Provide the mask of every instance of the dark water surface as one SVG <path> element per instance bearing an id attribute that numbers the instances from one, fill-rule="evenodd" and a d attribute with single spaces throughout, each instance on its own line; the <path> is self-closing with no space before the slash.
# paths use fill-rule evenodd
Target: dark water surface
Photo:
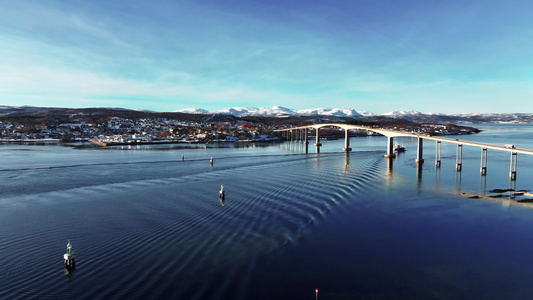
<path id="1" fill-rule="evenodd" d="M 0 299 L 315 299 L 315 288 L 319 288 L 319 299 L 525 299 L 533 297 L 533 255 L 533 205 L 521 204 L 507 197 L 489 200 L 467 198 L 460 193 L 487 195 L 492 188 L 533 189 L 533 158 L 519 155 L 517 181 L 509 182 L 510 153 L 489 152 L 487 177 L 479 176 L 480 149 L 464 147 L 463 172 L 455 172 L 455 145 L 442 145 L 442 168 L 434 167 L 434 142 L 425 142 L 425 162 L 419 170 L 416 164 L 416 139 L 397 139 L 409 149 L 390 162 L 384 158 L 385 141 L 383 137 L 351 138 L 352 153 L 347 156 L 341 152 L 343 141 L 323 141 L 322 153 L 302 153 L 302 145 L 289 143 L 218 148 L 212 145 L 190 147 L 166 146 L 101 148 L 82 146 L 0 144 L 0 267 Z M 460 138 L 499 144 L 515 143 L 518 147 L 533 149 L 533 127 L 525 125 L 485 125 L 482 134 Z M 67 275 L 62 260 L 68 239 L 73 243 L 78 265 L 75 271 Z M 221 183 L 227 192 L 224 206 L 219 202 L 218 193 Z M 209 165 L 209 157 L 214 157 L 214 166 Z"/>

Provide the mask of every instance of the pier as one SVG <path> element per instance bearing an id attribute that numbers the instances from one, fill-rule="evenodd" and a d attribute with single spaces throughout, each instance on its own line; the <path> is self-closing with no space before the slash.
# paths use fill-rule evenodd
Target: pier
<path id="1" fill-rule="evenodd" d="M 468 141 L 438 136 L 432 136 L 425 134 L 420 134 L 398 131 L 376 128 L 365 126 L 331 123 L 324 124 L 317 124 L 274 130 L 277 132 L 285 133 L 285 139 L 292 141 L 304 141 L 305 145 L 305 152 L 308 153 L 308 149 L 309 129 L 315 129 L 315 141 L 316 153 L 320 153 L 320 148 L 322 145 L 320 138 L 320 129 L 327 127 L 342 128 L 345 132 L 345 142 L 342 151 L 347 152 L 351 151 L 349 138 L 349 130 L 355 130 L 376 133 L 387 137 L 387 142 L 385 146 L 386 152 L 384 158 L 395 158 L 394 145 L 394 139 L 398 137 L 406 137 L 417 138 L 417 152 L 416 163 L 420 164 L 424 163 L 423 151 L 424 145 L 424 140 L 432 140 L 436 141 L 435 159 L 435 167 L 441 168 L 441 144 L 446 143 L 457 144 L 455 170 L 460 173 L 462 169 L 463 146 L 477 147 L 481 149 L 481 156 L 480 175 L 484 177 L 487 173 L 488 153 L 488 149 L 507 152 L 511 153 L 509 178 L 512 182 L 516 180 L 518 163 L 517 161 L 518 153 L 528 155 L 533 155 L 533 150 L 516 148 L 512 145 L 498 145 Z"/>

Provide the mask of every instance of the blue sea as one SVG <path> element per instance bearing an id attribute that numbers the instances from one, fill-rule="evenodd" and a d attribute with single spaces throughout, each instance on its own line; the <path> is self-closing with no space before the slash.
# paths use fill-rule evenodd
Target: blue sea
<path id="1" fill-rule="evenodd" d="M 351 137 L 352 153 L 343 154 L 344 140 L 324 141 L 319 154 L 311 144 L 306 154 L 302 144 L 294 142 L 256 144 L 252 143 L 99 147 L 86 144 L 0 144 L 0 299 L 500 299 L 527 299 L 533 297 L 533 234 L 533 204 L 520 203 L 507 192 L 496 198 L 470 198 L 469 195 L 490 196 L 493 189 L 533 190 L 533 157 L 518 154 L 517 181 L 509 181 L 510 153 L 488 150 L 487 176 L 480 176 L 481 152 L 479 148 L 463 146 L 463 171 L 455 171 L 456 145 L 442 143 L 442 167 L 435 167 L 435 141 L 424 141 L 424 163 L 420 166 L 415 162 L 417 140 L 412 138 L 395 138 L 408 149 L 392 160 L 384 158 L 386 138 L 378 136 Z M 533 126 L 522 124 L 498 124 L 494 125 L 472 125 L 483 130 L 480 134 L 456 137 L 461 139 L 533 149 Z M 66 270 L 62 259 L 69 239 L 76 255 L 76 270 Z M 227 194 L 222 204 L 217 194 L 222 184 Z"/>

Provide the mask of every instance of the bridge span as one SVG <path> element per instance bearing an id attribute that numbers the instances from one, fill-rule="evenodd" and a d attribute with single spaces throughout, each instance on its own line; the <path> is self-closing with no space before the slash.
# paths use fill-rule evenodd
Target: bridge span
<path id="1" fill-rule="evenodd" d="M 436 141 L 436 148 L 435 163 L 436 167 L 440 167 L 441 163 L 441 142 L 457 144 L 456 157 L 456 171 L 461 171 L 462 167 L 462 147 L 465 145 L 481 148 L 481 160 L 480 175 L 486 175 L 487 167 L 487 151 L 490 149 L 509 152 L 511 156 L 509 176 L 511 180 L 516 180 L 517 157 L 518 153 L 529 155 L 533 155 L 533 150 L 527 149 L 520 149 L 510 145 L 496 145 L 462 140 L 437 136 L 432 136 L 425 134 L 420 134 L 390 130 L 365 126 L 344 124 L 340 123 L 326 123 L 322 124 L 315 124 L 274 130 L 277 132 L 285 132 L 289 133 L 288 139 L 292 140 L 298 138 L 303 139 L 306 153 L 308 152 L 309 136 L 309 129 L 315 129 L 315 142 L 316 152 L 319 153 L 322 145 L 320 141 L 320 129 L 326 127 L 334 127 L 344 129 L 345 133 L 345 144 L 343 151 L 347 152 L 351 151 L 349 140 L 349 130 L 356 130 L 376 133 L 387 137 L 386 154 L 384 155 L 387 159 L 395 157 L 394 148 L 394 137 L 413 137 L 418 139 L 416 163 L 424 163 L 423 152 L 423 139 Z"/>

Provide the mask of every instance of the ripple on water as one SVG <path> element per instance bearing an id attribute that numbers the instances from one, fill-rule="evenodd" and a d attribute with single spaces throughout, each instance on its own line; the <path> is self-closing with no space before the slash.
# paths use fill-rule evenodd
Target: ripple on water
<path id="1" fill-rule="evenodd" d="M 99 178 L 91 183 L 91 173 L 82 175 L 89 182 L 79 187 L 70 187 L 10 198 L 9 201 L 20 201 L 26 203 L 26 208 L 12 207 L 21 224 L 33 218 L 28 230 L 23 232 L 17 225 L 18 235 L 6 234 L 0 249 L 3 254 L 2 263 L 5 267 L 1 279 L 6 282 L 0 296 L 4 298 L 21 298 L 16 292 L 25 289 L 29 298 L 40 298 L 44 294 L 52 298 L 62 298 L 74 295 L 78 298 L 154 298 L 167 296 L 170 290 L 176 298 L 200 299 L 204 297 L 222 298 L 227 289 L 238 290 L 245 294 L 247 281 L 254 269 L 255 260 L 298 240 L 308 227 L 324 221 L 326 214 L 334 219 L 336 211 L 357 202 L 361 193 L 372 188 L 373 179 L 382 172 L 373 159 L 367 159 L 362 155 L 353 154 L 348 168 L 337 155 L 284 157 L 266 160 L 262 163 L 251 162 L 244 159 L 236 165 L 223 168 L 207 168 L 203 165 L 191 163 L 198 170 L 182 172 L 163 169 L 176 167 L 159 164 L 155 167 L 143 164 L 145 175 L 131 175 L 106 183 Z M 71 277 L 58 276 L 64 245 L 57 246 L 57 241 L 65 241 L 71 238 L 78 260 L 78 268 Z M 16 253 L 25 243 L 37 246 L 26 254 L 36 258 L 31 260 L 22 259 Z M 218 189 L 224 183 L 227 197 L 223 207 L 218 199 Z M 33 217 L 24 216 L 23 209 L 36 209 Z M 33 275 L 19 271 L 29 268 L 41 270 Z M 117 174 L 115 169 L 106 176 Z M 320 159 L 320 168 L 315 162 Z M 45 287 L 40 282 L 49 282 Z M 219 160 L 221 165 L 229 163 Z"/>

